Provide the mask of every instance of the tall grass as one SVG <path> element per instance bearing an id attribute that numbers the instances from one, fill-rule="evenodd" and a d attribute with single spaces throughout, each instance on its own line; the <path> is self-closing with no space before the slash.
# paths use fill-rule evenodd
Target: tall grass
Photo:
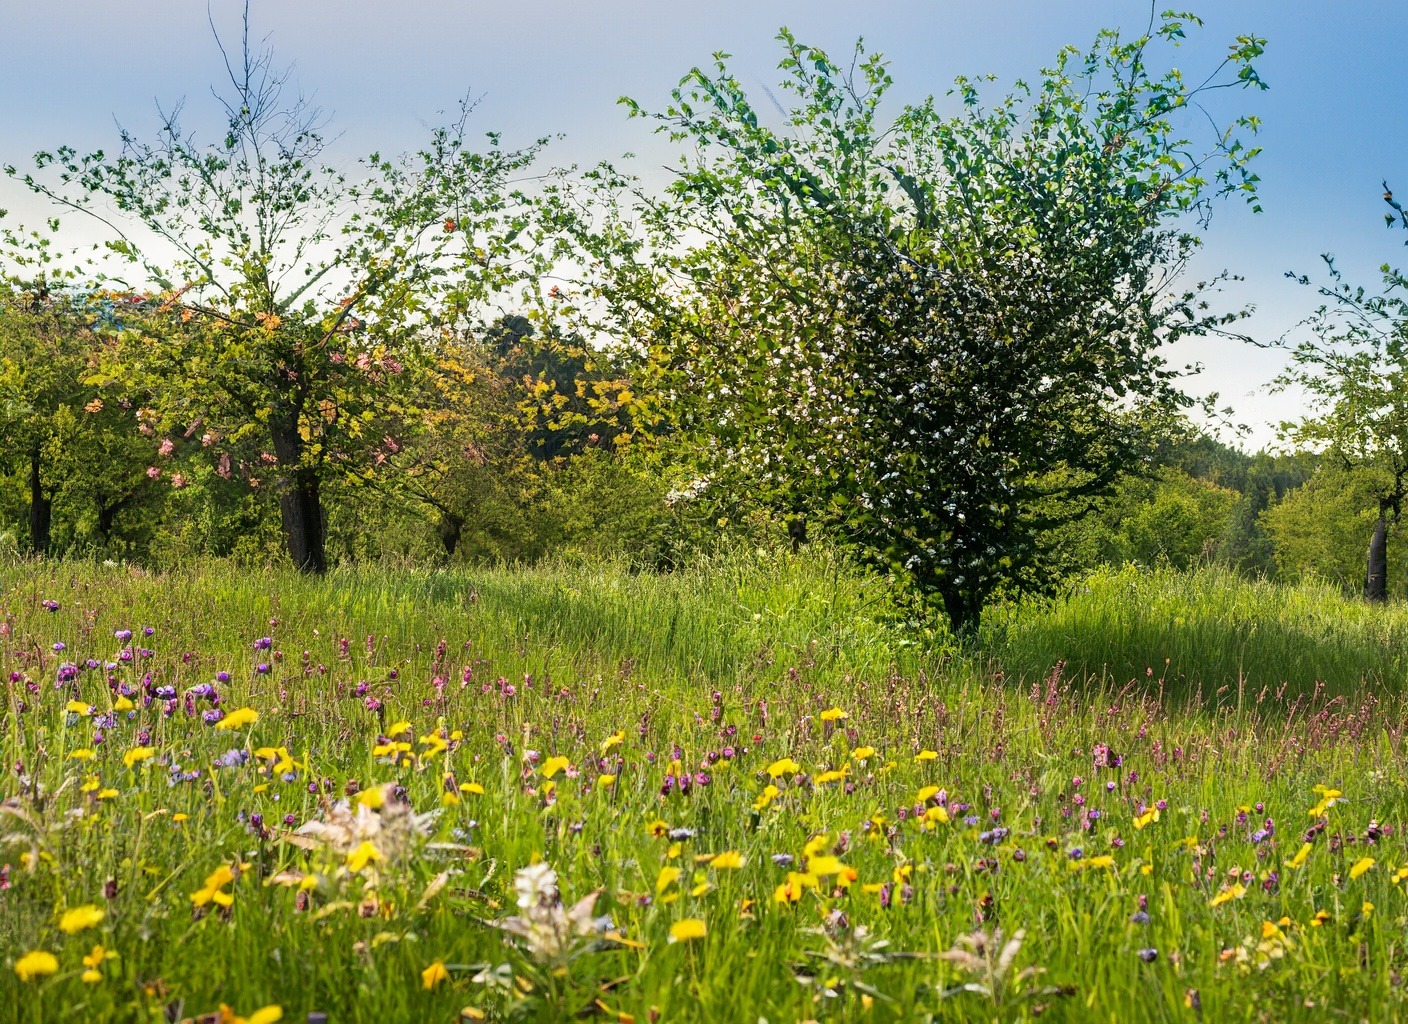
<path id="1" fill-rule="evenodd" d="M 1130 682 L 1196 701 L 1255 703 L 1324 691 L 1333 694 L 1402 689 L 1408 662 L 1408 605 L 1370 606 L 1325 583 L 1308 582 L 1292 585 L 1247 579 L 1217 566 L 1188 571 L 1130 569 L 1098 571 L 1056 598 L 1022 601 L 992 610 L 985 620 L 980 646 L 1010 678 L 1025 682 L 1045 676 L 1057 662 L 1065 662 L 1066 677 L 1118 686 Z"/>

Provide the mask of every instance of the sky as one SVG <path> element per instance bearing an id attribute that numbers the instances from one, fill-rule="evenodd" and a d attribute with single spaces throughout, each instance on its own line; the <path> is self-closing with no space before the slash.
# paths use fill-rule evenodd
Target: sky
<path id="1" fill-rule="evenodd" d="M 586 165 L 636 152 L 638 171 L 657 174 L 668 155 L 643 121 L 630 121 L 615 101 L 625 94 L 658 109 L 681 77 L 722 49 L 746 88 L 776 84 L 780 26 L 837 57 L 848 54 L 858 37 L 889 59 L 898 103 L 945 93 L 956 75 L 995 75 L 1003 88 L 1019 77 L 1033 78 L 1065 44 L 1088 45 L 1102 26 L 1141 33 L 1152 9 L 1142 0 L 718 0 L 690 5 L 650 0 L 253 0 L 252 34 L 271 43 L 279 61 L 294 65 L 294 82 L 330 114 L 337 153 L 349 162 L 365 152 L 413 150 L 466 94 L 479 100 L 471 127 L 502 132 L 510 146 L 558 133 L 547 154 L 550 163 Z M 1224 291 L 1225 308 L 1255 307 L 1242 329 L 1265 342 L 1290 334 L 1318 302 L 1313 290 L 1286 280 L 1285 272 L 1318 273 L 1321 253 L 1332 252 L 1351 280 L 1374 287 L 1380 264 L 1408 265 L 1407 232 L 1390 233 L 1383 224 L 1382 179 L 1408 196 L 1407 5 L 1400 0 L 1218 0 L 1173 0 L 1205 18 L 1174 60 L 1189 76 L 1215 66 L 1235 36 L 1249 32 L 1269 40 L 1259 68 L 1270 89 L 1218 98 L 1224 110 L 1260 116 L 1262 214 L 1229 203 L 1217 209 L 1191 280 L 1225 270 L 1244 278 Z M 234 43 L 243 0 L 164 0 L 0 0 L 0 163 L 25 164 L 34 151 L 68 143 L 81 150 L 114 146 L 117 122 L 144 136 L 157 126 L 156 107 L 186 98 L 186 123 L 218 125 L 209 86 L 223 74 L 209 21 Z M 1203 364 L 1190 392 L 1216 391 L 1251 431 L 1243 444 L 1252 449 L 1276 442 L 1275 423 L 1302 415 L 1300 399 L 1270 390 L 1284 356 L 1223 338 L 1183 342 L 1173 359 Z M 0 203 L 12 220 L 35 221 L 47 211 L 12 182 L 0 181 Z"/>

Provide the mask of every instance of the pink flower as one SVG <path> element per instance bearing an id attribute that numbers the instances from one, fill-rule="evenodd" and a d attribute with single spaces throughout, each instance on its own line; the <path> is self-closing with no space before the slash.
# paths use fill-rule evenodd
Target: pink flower
<path id="1" fill-rule="evenodd" d="M 153 480 L 158 479 L 161 475 L 161 470 L 154 466 L 149 466 L 147 469 L 147 476 Z"/>
<path id="2" fill-rule="evenodd" d="M 186 487 L 187 479 L 181 472 L 175 472 L 171 478 L 171 486 L 176 489 L 180 489 Z"/>
<path id="3" fill-rule="evenodd" d="M 174 450 L 174 442 L 168 438 L 162 441 L 158 449 L 158 453 L 162 456 L 170 456 Z"/>

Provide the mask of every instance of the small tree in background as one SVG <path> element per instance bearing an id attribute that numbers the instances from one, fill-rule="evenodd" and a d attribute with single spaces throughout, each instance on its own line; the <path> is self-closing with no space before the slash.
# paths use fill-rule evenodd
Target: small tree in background
<path id="1" fill-rule="evenodd" d="M 6 171 L 62 207 L 90 215 L 109 231 L 108 248 L 136 270 L 131 289 L 151 292 L 153 315 L 137 328 L 124 330 L 100 380 L 152 391 L 167 440 L 198 436 L 223 475 L 241 471 L 251 483 L 271 482 L 276 490 L 288 554 L 299 569 L 321 571 L 326 567 L 324 493 L 330 484 L 358 487 L 374 477 L 407 434 L 419 429 L 440 338 L 475 321 L 481 304 L 542 270 L 526 197 L 514 185 L 542 145 L 507 152 L 493 134 L 484 153 L 468 149 L 464 118 L 433 133 L 429 147 L 412 158 L 393 160 L 373 154 L 352 179 L 327 164 L 321 116 L 302 99 L 285 100 L 288 74 L 250 47 L 247 6 L 242 50 L 226 56 L 225 132 L 207 145 L 180 124 L 180 107 L 164 114 L 156 141 L 144 142 L 124 129 L 117 157 L 65 148 L 38 154 L 34 172 Z"/>
<path id="2" fill-rule="evenodd" d="M 1389 534 L 1401 521 L 1404 501 L 1408 498 L 1408 276 L 1387 264 L 1382 265 L 1383 290 L 1376 295 L 1346 282 L 1331 255 L 1324 255 L 1330 281 L 1315 286 L 1326 301 L 1305 323 L 1310 335 L 1278 343 L 1290 352 L 1290 364 L 1276 382 L 1278 389 L 1299 388 L 1309 399 L 1311 414 L 1281 426 L 1281 437 L 1298 447 L 1319 452 L 1358 482 L 1357 492 L 1367 494 L 1378 515 L 1372 517 L 1363 595 L 1372 602 L 1387 600 Z M 1408 217 L 1385 183 L 1384 199 L 1394 211 L 1385 216 L 1389 227 L 1408 226 Z M 1305 286 L 1313 284 L 1307 275 L 1287 274 Z"/>

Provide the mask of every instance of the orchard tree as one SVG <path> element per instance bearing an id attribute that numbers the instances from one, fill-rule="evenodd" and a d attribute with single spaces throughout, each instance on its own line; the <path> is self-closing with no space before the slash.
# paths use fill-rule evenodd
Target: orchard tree
<path id="1" fill-rule="evenodd" d="M 323 136 L 324 119 L 301 98 L 288 99 L 288 73 L 279 71 L 269 52 L 251 50 L 246 6 L 243 46 L 233 54 L 221 46 L 229 82 L 221 96 L 225 130 L 209 144 L 181 124 L 179 107 L 163 113 L 157 137 L 146 142 L 123 129 L 117 156 L 65 148 L 38 154 L 33 171 L 6 170 L 62 207 L 90 215 L 109 231 L 109 251 L 130 264 L 136 288 L 151 289 L 157 316 L 118 334 L 121 342 L 106 379 L 153 390 L 169 438 L 196 432 L 224 474 L 238 469 L 252 484 L 271 483 L 277 494 L 288 553 L 298 568 L 318 572 L 326 568 L 324 500 L 329 484 L 360 487 L 377 475 L 405 437 L 419 428 L 440 341 L 476 319 L 481 303 L 539 272 L 529 199 L 516 185 L 542 144 L 510 152 L 491 134 L 485 152 L 471 150 L 466 133 L 467 103 L 458 122 L 433 132 L 429 145 L 413 157 L 390 159 L 373 153 L 350 175 L 330 166 Z"/>
<path id="2" fill-rule="evenodd" d="M 955 631 L 970 630 L 993 591 L 1023 579 L 1043 530 L 1080 512 L 1149 449 L 1144 426 L 1189 404 L 1162 353 L 1178 337 L 1220 330 L 1234 318 L 1211 313 L 1204 298 L 1217 282 L 1171 292 L 1214 198 L 1236 192 L 1257 201 L 1251 150 L 1236 135 L 1258 127 L 1252 116 L 1209 126 L 1203 102 L 1214 90 L 1262 87 L 1254 65 L 1264 43 L 1246 35 L 1196 84 L 1152 64 L 1155 48 L 1180 45 L 1194 17 L 1169 15 L 1133 41 L 1105 31 L 1088 53 L 1067 48 L 1035 82 L 986 107 L 977 82 L 959 78 L 950 115 L 933 99 L 883 117 L 891 77 L 884 61 L 860 48 L 845 66 L 782 32 L 785 105 L 753 103 L 720 54 L 712 70 L 692 70 L 659 114 L 624 100 L 685 151 L 667 193 L 656 196 L 608 167 L 597 172 L 604 191 L 588 239 L 601 271 L 591 286 L 614 316 L 610 329 L 647 350 L 681 428 L 698 438 L 702 480 L 740 471 L 785 514 L 829 518 L 873 561 L 896 571 L 940 601 Z"/>
<path id="3" fill-rule="evenodd" d="M 1324 255 L 1329 281 L 1315 286 L 1325 301 L 1303 326 L 1309 334 L 1281 339 L 1279 344 L 1290 351 L 1290 364 L 1275 384 L 1281 389 L 1296 389 L 1308 396 L 1311 414 L 1281 425 L 1282 437 L 1297 447 L 1322 453 L 1336 468 L 1350 473 L 1358 482 L 1357 493 L 1367 494 L 1374 509 L 1364 581 L 1364 596 L 1373 603 L 1387 601 L 1389 533 L 1400 524 L 1408 487 L 1408 276 L 1387 264 L 1382 265 L 1383 291 L 1375 294 L 1345 281 L 1332 256 Z M 1384 199 L 1394 211 L 1385 215 L 1389 227 L 1408 226 L 1408 217 L 1385 183 Z M 1307 275 L 1287 274 L 1307 287 L 1313 283 Z"/>

